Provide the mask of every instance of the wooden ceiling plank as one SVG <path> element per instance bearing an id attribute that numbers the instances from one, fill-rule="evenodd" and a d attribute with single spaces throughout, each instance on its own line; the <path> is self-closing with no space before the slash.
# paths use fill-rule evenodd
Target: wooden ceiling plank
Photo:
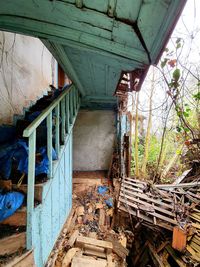
<path id="1" fill-rule="evenodd" d="M 41 40 L 44 44 L 50 51 L 55 57 L 58 61 L 61 66 L 66 73 L 74 83 L 77 87 L 82 95 L 84 96 L 85 94 L 83 87 L 79 79 L 77 74 L 74 69 L 72 64 L 71 63 L 64 50 L 61 45 L 56 44 L 52 44 L 45 40 Z"/>

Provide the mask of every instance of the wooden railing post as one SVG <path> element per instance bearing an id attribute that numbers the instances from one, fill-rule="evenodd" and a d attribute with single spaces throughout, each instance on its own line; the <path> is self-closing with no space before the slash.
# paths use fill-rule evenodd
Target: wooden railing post
<path id="1" fill-rule="evenodd" d="M 73 95 L 73 118 L 75 116 L 76 112 L 76 89 L 75 87 L 73 91 L 72 89 Z"/>
<path id="2" fill-rule="evenodd" d="M 65 101 L 64 97 L 61 101 L 61 134 L 62 142 L 64 145 L 65 133 L 65 128 L 66 116 L 65 105 Z"/>
<path id="3" fill-rule="evenodd" d="M 52 178 L 52 110 L 49 115 L 47 117 L 47 153 L 49 161 L 49 170 L 48 177 L 51 178 Z"/>
<path id="4" fill-rule="evenodd" d="M 66 131 L 67 135 L 69 132 L 69 115 L 70 117 L 69 110 L 69 94 L 67 94 L 66 97 Z"/>
<path id="5" fill-rule="evenodd" d="M 73 90 L 72 90 L 69 95 L 70 105 L 70 124 L 72 124 L 73 120 Z"/>
<path id="6" fill-rule="evenodd" d="M 55 131 L 56 134 L 55 139 L 55 147 L 57 155 L 59 157 L 60 149 L 60 116 L 62 120 L 61 125 L 61 134 L 62 142 L 64 143 L 66 136 L 66 132 L 68 135 L 73 126 L 74 120 L 77 114 L 80 103 L 80 98 L 79 94 L 74 85 L 71 85 L 69 89 L 61 94 L 61 95 L 50 104 L 50 106 L 43 110 L 41 114 L 24 130 L 23 135 L 24 137 L 28 138 L 29 142 L 28 172 L 28 179 L 27 202 L 27 249 L 33 249 L 33 236 L 32 238 L 33 230 L 33 223 L 34 201 L 35 172 L 36 142 L 36 131 L 38 126 L 45 120 L 47 124 L 47 154 L 49 161 L 49 170 L 48 177 L 51 178 L 53 177 L 53 170 L 52 147 L 53 149 L 52 140 L 52 113 L 55 109 L 56 120 Z"/>
<path id="7" fill-rule="evenodd" d="M 56 117 L 56 130 L 55 143 L 55 147 L 57 155 L 59 158 L 60 146 L 60 105 L 58 104 L 55 109 Z"/>
<path id="8" fill-rule="evenodd" d="M 32 247 L 32 232 L 33 220 L 34 200 L 34 195 L 35 175 L 35 162 L 36 142 L 36 131 L 35 129 L 29 137 L 29 148 L 28 167 L 28 181 L 27 200 L 27 241 L 26 239 L 27 245 L 27 249 L 31 249 Z"/>

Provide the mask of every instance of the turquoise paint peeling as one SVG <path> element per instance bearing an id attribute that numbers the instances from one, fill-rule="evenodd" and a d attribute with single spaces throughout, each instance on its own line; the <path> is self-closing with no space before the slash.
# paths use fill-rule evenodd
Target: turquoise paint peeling
<path id="1" fill-rule="evenodd" d="M 36 0 L 32 1 L 22 0 L 15 1 L 11 0 L 0 0 L 0 29 L 23 33 L 38 37 L 43 40 L 48 48 L 56 58 L 64 70 L 72 80 L 83 96 L 97 96 L 96 103 L 99 96 L 109 97 L 113 95 L 122 70 L 125 71 L 132 71 L 136 69 L 147 69 L 148 65 L 156 63 L 183 8 L 186 0 L 150 0 L 146 1 L 142 0 L 69 0 L 56 0 L 52 1 L 44 0 Z"/>
<path id="2" fill-rule="evenodd" d="M 42 203 L 38 207 L 34 209 L 33 218 L 33 240 L 34 254 L 35 260 L 37 267 L 43 267 L 45 264 L 66 219 L 71 209 L 72 205 L 72 159 L 71 155 L 72 151 L 72 132 L 71 132 L 67 143 L 63 149 L 59 164 L 54 175 L 53 179 L 49 180 L 44 186 L 42 198 Z"/>
<path id="3" fill-rule="evenodd" d="M 27 208 L 27 249 L 34 249 L 34 256 L 37 267 L 41 267 L 44 266 L 54 245 L 71 209 L 72 203 L 72 135 L 73 127 L 80 105 L 80 96 L 74 85 L 71 85 L 68 89 L 64 90 L 47 108 L 43 110 L 41 114 L 24 130 L 23 135 L 24 136 L 29 138 L 29 160 L 28 183 Z M 35 161 L 36 133 L 37 127 L 45 120 L 47 120 L 47 148 L 49 160 L 50 170 L 49 180 L 44 184 L 42 184 L 43 189 L 42 194 L 42 202 L 38 207 L 34 207 Z M 55 119 L 58 124 L 56 126 L 56 135 L 60 135 L 60 131 L 61 129 L 63 145 L 56 145 L 57 149 L 58 160 L 54 161 L 52 159 L 52 112 L 55 110 L 59 120 Z M 57 141 L 59 136 L 54 136 Z"/>

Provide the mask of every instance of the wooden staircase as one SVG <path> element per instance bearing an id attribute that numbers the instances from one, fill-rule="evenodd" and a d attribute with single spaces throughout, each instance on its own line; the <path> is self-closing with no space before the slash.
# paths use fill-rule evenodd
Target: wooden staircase
<path id="1" fill-rule="evenodd" d="M 36 266 L 34 260 L 33 251 L 26 251 L 26 235 L 27 213 L 27 209 L 25 205 L 19 209 L 11 216 L 0 222 L 0 267 L 4 267 L 5 266 L 9 267 L 13 266 L 18 267 L 29 267 Z M 48 96 L 44 96 L 40 99 L 30 108 L 24 110 L 24 115 L 14 115 L 14 126 L 8 126 L 4 125 L 5 131 L 7 126 L 8 129 L 12 128 L 14 134 L 13 138 L 23 138 L 23 132 L 26 127 L 31 123 L 28 119 L 28 116 L 32 113 L 36 111 L 41 111 L 45 108 L 52 102 L 51 97 L 51 92 Z M 36 183 L 35 186 L 35 205 L 42 203 L 42 199 L 43 187 L 44 183 Z M 8 190 L 19 191 L 27 195 L 27 189 L 26 178 L 20 186 L 16 184 L 12 184 L 12 188 Z M 14 182 L 18 182 L 18 176 L 12 175 L 16 177 L 15 178 Z M 37 139 L 41 139 L 39 135 Z M 2 145 L 4 142 L 2 140 Z"/>
<path id="2" fill-rule="evenodd" d="M 46 196 L 49 191 L 45 191 L 47 187 L 48 181 L 47 175 L 42 173 L 31 179 L 26 177 L 30 174 L 26 175 L 19 172 L 15 161 L 12 165 L 12 169 L 10 177 L 12 181 L 11 185 L 7 191 L 18 191 L 27 195 L 28 187 L 27 183 L 31 181 L 35 180 L 31 187 L 34 186 L 34 195 L 29 194 L 23 203 L 28 203 L 28 207 L 24 206 L 19 209 L 11 216 L 0 223 L 0 234 L 2 225 L 3 226 L 7 227 L 6 236 L 0 236 L 0 242 L 3 246 L 0 246 L 0 266 L 23 266 L 25 267 L 34 266 L 33 256 L 33 252 L 26 251 L 26 245 L 29 241 L 29 235 L 26 243 L 26 229 L 30 226 L 29 220 L 30 216 L 27 218 L 27 210 L 29 210 L 28 215 L 30 214 L 30 203 L 34 207 L 43 203 L 47 199 Z M 71 133 L 71 128 L 73 125 L 78 107 L 78 101 L 79 97 L 78 93 L 75 93 L 75 89 L 73 86 L 69 94 L 67 89 L 64 93 L 62 90 L 57 90 L 55 95 L 54 91 L 43 98 L 37 101 L 35 105 L 25 112 L 24 117 L 20 116 L 19 117 L 15 116 L 15 125 L 11 130 L 16 134 L 6 142 L 0 140 L 0 145 L 7 144 L 14 140 L 23 139 L 28 142 L 28 137 L 23 137 L 24 130 L 31 124 L 34 119 L 36 114 L 32 113 L 37 111 L 42 112 L 51 104 L 56 104 L 55 110 L 51 111 L 51 137 L 52 139 L 50 151 L 54 148 L 59 154 L 64 141 L 64 138 L 67 131 Z M 47 145 L 47 138 L 49 129 L 48 124 L 48 120 L 46 119 L 38 125 L 35 131 L 37 148 Z M 71 109 L 68 110 L 68 120 L 66 120 L 64 111 L 67 98 L 70 102 Z M 55 130 L 55 124 L 54 117 L 59 104 L 61 110 L 56 117 L 60 119 L 56 123 L 57 126 Z M 41 156 L 38 152 L 35 156 L 36 162 L 41 160 Z M 16 227 L 16 232 L 9 232 L 10 227 Z M 24 227 L 23 231 L 19 233 L 17 229 L 21 227 Z M 38 264 L 42 267 L 42 261 L 40 260 Z M 4 250 L 4 242 L 8 248 Z M 49 165 L 53 166 L 51 158 Z M 38 253 L 37 248 L 35 251 L 35 256 Z M 32 232 L 28 228 L 27 233 Z M 43 194 L 43 190 L 46 192 L 46 195 Z M 32 246 L 27 245 L 30 249 Z M 58 100 L 54 101 L 58 96 Z M 29 115 L 33 115 L 31 119 Z M 1 176 L 5 179 L 7 177 Z M 22 263 L 27 261 L 29 263 Z"/>
<path id="3" fill-rule="evenodd" d="M 2 223 L 1 222 L 0 229 L 1 234 L 0 243 L 0 266 L 3 267 L 31 267 L 36 266 L 34 262 L 33 251 L 27 251 L 26 248 L 26 236 L 25 227 L 21 225 L 22 221 L 17 222 L 15 214 L 14 215 L 9 218 Z M 4 228 L 6 232 L 4 232 L 6 236 L 2 236 L 3 232 Z M 17 214 L 21 214 L 20 210 L 19 212 L 15 213 Z M 18 224 L 17 223 L 19 224 L 14 226 L 14 224 Z M 10 233 L 9 231 L 10 228 Z"/>

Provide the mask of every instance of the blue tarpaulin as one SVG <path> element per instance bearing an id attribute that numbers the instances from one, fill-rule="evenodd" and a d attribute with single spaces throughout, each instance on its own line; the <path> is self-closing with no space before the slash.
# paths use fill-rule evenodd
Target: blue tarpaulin
<path id="1" fill-rule="evenodd" d="M 104 194 L 108 191 L 108 187 L 106 186 L 98 186 L 97 190 L 100 195 L 106 195 Z"/>
<path id="2" fill-rule="evenodd" d="M 22 173 L 28 173 L 28 152 L 29 154 L 27 143 L 23 140 L 19 140 L 13 144 L 9 146 L 8 146 L 1 151 L 0 152 L 0 172 L 3 178 L 5 179 L 9 179 L 11 174 L 12 166 L 13 161 L 15 161 L 17 165 L 17 169 Z M 36 176 L 42 173 L 47 174 L 48 174 L 49 166 L 49 161 L 47 155 L 47 151 L 46 147 L 42 147 L 37 150 L 37 153 L 40 153 L 42 156 L 42 160 L 38 163 L 37 161 L 35 168 L 35 174 Z M 58 159 L 55 151 L 52 147 L 52 159 L 54 160 Z"/>
<path id="3" fill-rule="evenodd" d="M 18 192 L 9 192 L 5 194 L 0 193 L 0 222 L 9 217 L 19 208 L 20 208 L 24 200 L 24 196 L 22 193 Z"/>

